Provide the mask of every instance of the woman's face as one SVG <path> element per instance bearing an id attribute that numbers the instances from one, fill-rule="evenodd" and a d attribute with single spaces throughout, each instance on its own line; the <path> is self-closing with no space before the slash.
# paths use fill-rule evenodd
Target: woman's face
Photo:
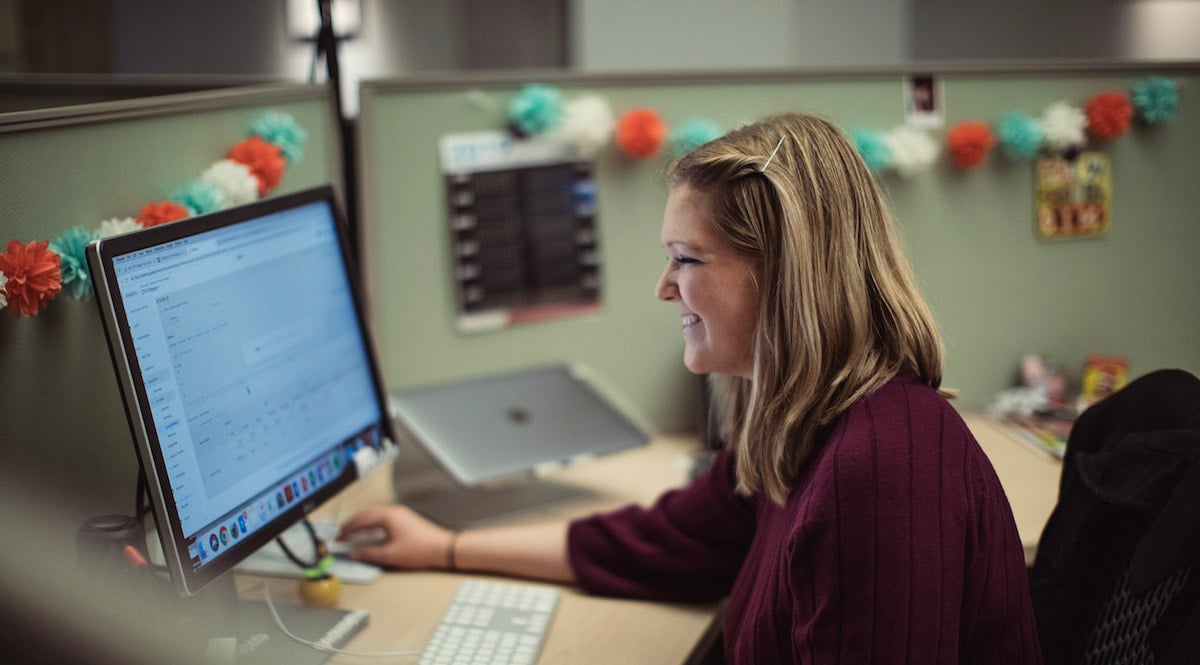
<path id="1" fill-rule="evenodd" d="M 682 320 L 682 331 L 686 346 L 684 361 L 687 368 L 694 373 L 719 373 L 748 378 L 752 377 L 753 339 L 757 320 L 758 294 L 753 261 L 733 250 L 711 226 L 706 196 L 685 185 L 672 188 L 667 200 L 662 229 L 662 243 L 668 255 L 668 262 L 656 286 L 656 296 L 662 300 L 675 303 Z"/>

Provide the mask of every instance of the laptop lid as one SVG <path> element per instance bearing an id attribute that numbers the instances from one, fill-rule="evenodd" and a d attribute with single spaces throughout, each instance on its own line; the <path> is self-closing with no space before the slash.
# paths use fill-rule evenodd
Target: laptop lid
<path id="1" fill-rule="evenodd" d="M 395 419 L 449 475 L 464 486 L 537 470 L 541 467 L 566 464 L 582 458 L 608 454 L 648 443 L 647 434 L 599 393 L 579 372 L 562 365 L 534 368 L 431 386 L 391 392 L 390 401 Z"/>

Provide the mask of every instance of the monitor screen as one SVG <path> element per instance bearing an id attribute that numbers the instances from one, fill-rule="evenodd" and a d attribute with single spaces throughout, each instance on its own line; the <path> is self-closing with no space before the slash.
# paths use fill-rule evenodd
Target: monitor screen
<path id="1" fill-rule="evenodd" d="M 392 438 L 381 384 L 363 318 L 332 189 L 322 187 L 98 241 L 89 246 L 89 259 L 100 308 L 167 565 L 179 592 L 192 594 L 250 554 L 358 477 L 355 454 Z"/>

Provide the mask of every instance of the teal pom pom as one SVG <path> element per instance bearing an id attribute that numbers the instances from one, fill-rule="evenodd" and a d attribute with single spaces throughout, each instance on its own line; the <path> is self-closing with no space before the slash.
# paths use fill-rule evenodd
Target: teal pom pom
<path id="1" fill-rule="evenodd" d="M 560 122 L 562 115 L 562 94 L 556 87 L 538 84 L 532 84 L 525 87 L 511 102 L 508 109 L 509 119 L 513 127 L 523 135 L 533 135 L 555 127 Z"/>
<path id="2" fill-rule="evenodd" d="M 188 208 L 194 216 L 220 210 L 224 205 L 224 197 L 221 191 L 201 180 L 197 179 L 190 182 L 171 193 L 169 199 Z"/>
<path id="3" fill-rule="evenodd" d="M 671 152 L 677 157 L 682 157 L 704 144 L 722 135 L 722 130 L 714 123 L 708 120 L 700 118 L 694 118 L 686 121 L 670 132 L 668 140 Z"/>
<path id="4" fill-rule="evenodd" d="M 49 243 L 49 249 L 61 257 L 62 288 L 68 295 L 78 300 L 85 300 L 91 297 L 92 290 L 90 273 L 86 259 L 85 252 L 87 244 L 97 238 L 97 234 L 81 226 L 77 226 L 69 229 Z"/>
<path id="5" fill-rule="evenodd" d="M 1172 119 L 1176 113 L 1178 105 L 1178 93 L 1175 81 L 1161 77 L 1152 76 L 1137 83 L 1133 89 L 1131 100 L 1140 117 L 1147 122 L 1152 123 Z"/>
<path id="6" fill-rule="evenodd" d="M 1031 159 L 1036 156 L 1043 142 L 1043 136 L 1040 121 L 1020 112 L 1012 112 L 1005 115 L 1001 120 L 997 128 L 997 139 L 1008 157 L 1015 159 Z"/>
<path id="7" fill-rule="evenodd" d="M 297 124 L 293 117 L 289 114 L 277 112 L 267 112 L 252 123 L 250 130 L 251 135 L 256 135 L 280 148 L 283 155 L 289 163 L 295 163 L 301 161 L 303 154 L 303 148 L 307 138 L 307 132 Z"/>
<path id="8" fill-rule="evenodd" d="M 871 172 L 877 174 L 881 173 L 890 166 L 892 159 L 892 154 L 881 133 L 869 130 L 854 130 L 852 134 L 852 140 L 858 152 Z"/>

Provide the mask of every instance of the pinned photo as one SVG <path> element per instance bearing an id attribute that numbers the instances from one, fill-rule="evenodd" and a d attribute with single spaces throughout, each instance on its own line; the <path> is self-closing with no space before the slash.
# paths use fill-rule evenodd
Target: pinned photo
<path id="1" fill-rule="evenodd" d="M 944 125 L 943 101 L 940 82 L 935 76 L 928 74 L 918 74 L 908 76 L 905 81 L 904 91 L 905 123 L 910 127 L 926 129 L 941 129 Z"/>

